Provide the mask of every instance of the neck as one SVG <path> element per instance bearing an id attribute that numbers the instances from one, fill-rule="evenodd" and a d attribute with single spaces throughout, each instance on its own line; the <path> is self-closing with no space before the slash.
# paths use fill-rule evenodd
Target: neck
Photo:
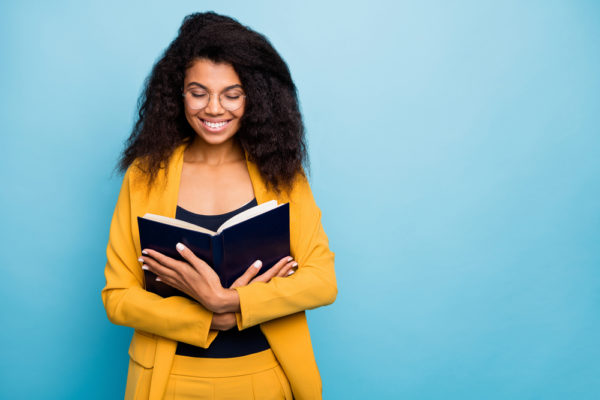
<path id="1" fill-rule="evenodd" d="M 201 140 L 196 137 L 186 151 L 184 157 L 184 162 L 197 163 L 204 163 L 212 166 L 216 166 L 233 162 L 237 162 L 245 158 L 243 149 L 237 141 L 232 138 L 226 142 L 215 145 L 209 144 Z"/>

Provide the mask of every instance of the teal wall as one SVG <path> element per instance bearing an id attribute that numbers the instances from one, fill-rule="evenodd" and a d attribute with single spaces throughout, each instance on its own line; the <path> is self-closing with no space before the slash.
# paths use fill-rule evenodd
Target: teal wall
<path id="1" fill-rule="evenodd" d="M 123 397 L 131 329 L 109 324 L 100 299 L 109 223 L 122 177 L 112 171 L 133 122 L 137 97 L 154 61 L 175 35 L 182 18 L 190 12 L 212 9 L 233 16 L 268 36 L 287 61 L 298 87 L 308 135 L 312 165 L 311 182 L 336 259 L 339 293 L 336 304 L 307 314 L 327 399 L 597 399 L 600 392 L 600 8 L 596 1 L 461 1 L 279 2 L 275 1 L 177 2 L 112 1 L 3 1 L 0 5 L 1 230 L 0 399 L 111 399 Z"/>

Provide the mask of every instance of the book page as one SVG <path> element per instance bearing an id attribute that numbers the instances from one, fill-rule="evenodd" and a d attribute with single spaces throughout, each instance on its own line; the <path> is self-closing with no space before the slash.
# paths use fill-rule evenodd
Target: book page
<path id="1" fill-rule="evenodd" d="M 217 233 L 203 227 L 184 221 L 176 219 L 149 213 L 146 213 L 142 218 L 162 223 L 169 225 L 200 232 L 209 234 L 215 236 Z"/>
<path id="2" fill-rule="evenodd" d="M 238 214 L 232 217 L 222 224 L 217 231 L 218 235 L 225 229 L 234 225 L 252 218 L 256 216 L 264 213 L 277 207 L 277 200 L 271 200 L 253 207 Z"/>

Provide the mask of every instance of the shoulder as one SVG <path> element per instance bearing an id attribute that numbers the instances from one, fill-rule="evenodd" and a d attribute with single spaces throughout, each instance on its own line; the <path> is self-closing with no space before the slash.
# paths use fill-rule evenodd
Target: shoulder
<path id="1" fill-rule="evenodd" d="M 301 219 L 311 219 L 320 217 L 320 211 L 314 199 L 313 193 L 311 189 L 309 181 L 305 173 L 303 172 L 297 174 L 292 185 L 286 193 L 284 201 L 290 202 L 290 212 L 292 216 L 295 216 Z"/>
<path id="2" fill-rule="evenodd" d="M 134 194 L 140 192 L 148 190 L 148 177 L 143 168 L 143 166 L 139 160 L 136 160 L 127 168 L 124 174 L 123 179 L 122 186 L 122 190 L 127 190 L 130 194 Z"/>
<path id="3" fill-rule="evenodd" d="M 270 194 L 270 197 L 276 198 L 280 203 L 285 202 L 289 202 L 292 204 L 301 204 L 307 200 L 312 199 L 312 193 L 309 182 L 303 170 L 297 173 L 289 187 L 282 188 L 278 191 L 272 190 L 274 189 L 269 190 Z"/>
<path id="4" fill-rule="evenodd" d="M 164 189 L 170 174 L 172 175 L 172 171 L 173 157 L 171 156 L 152 178 L 152 179 L 147 165 L 143 159 L 137 159 L 126 169 L 123 179 L 123 183 L 128 185 L 129 188 L 132 193 L 142 193 L 147 194 L 153 191 L 160 191 Z"/>
<path id="5" fill-rule="evenodd" d="M 162 190 L 170 178 L 175 178 L 183 158 L 183 154 L 186 147 L 185 142 L 174 148 L 165 158 L 161 163 L 160 167 L 156 173 L 151 179 L 150 169 L 147 161 L 143 158 L 136 158 L 127 169 L 124 176 L 124 182 L 128 183 L 132 189 L 148 191 L 158 190 Z"/>
<path id="6" fill-rule="evenodd" d="M 303 172 L 297 174 L 292 185 L 290 189 L 289 195 L 290 201 L 299 202 L 303 202 L 309 200 L 313 201 L 313 194 L 306 174 L 302 171 Z"/>

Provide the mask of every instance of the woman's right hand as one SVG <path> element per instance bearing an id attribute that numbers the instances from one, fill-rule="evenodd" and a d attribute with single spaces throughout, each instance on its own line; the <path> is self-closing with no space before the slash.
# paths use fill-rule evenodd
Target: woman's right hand
<path id="1" fill-rule="evenodd" d="M 293 274 L 298 265 L 293 259 L 292 257 L 284 257 L 268 270 L 260 275 L 257 275 L 263 263 L 259 260 L 255 261 L 230 287 L 232 289 L 239 287 L 245 286 L 253 282 L 268 282 L 274 277 L 285 277 Z M 230 312 L 228 313 L 214 313 L 210 329 L 221 330 L 229 330 L 237 325 L 235 313 Z"/>

